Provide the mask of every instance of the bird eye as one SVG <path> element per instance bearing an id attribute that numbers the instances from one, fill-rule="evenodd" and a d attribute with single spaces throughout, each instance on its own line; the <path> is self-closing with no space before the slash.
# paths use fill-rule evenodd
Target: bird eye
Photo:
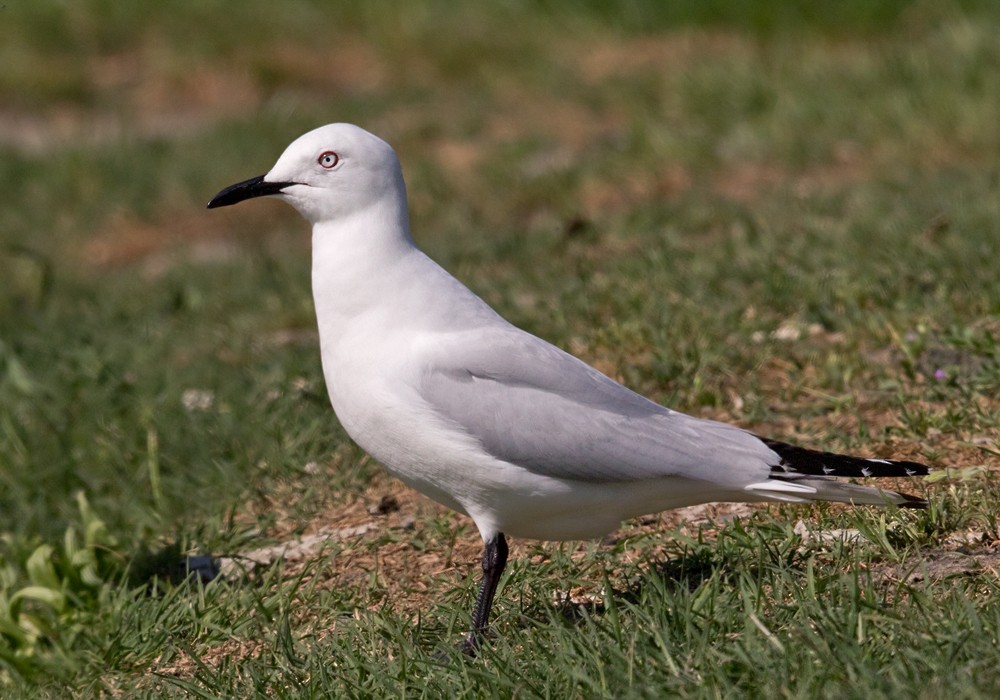
<path id="1" fill-rule="evenodd" d="M 333 169 L 339 162 L 339 158 L 338 154 L 332 151 L 326 151 L 320 155 L 317 162 L 325 169 Z"/>

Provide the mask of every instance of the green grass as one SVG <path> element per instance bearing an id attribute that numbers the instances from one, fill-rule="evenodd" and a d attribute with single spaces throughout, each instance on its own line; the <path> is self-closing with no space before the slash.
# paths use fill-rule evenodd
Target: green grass
<path id="1" fill-rule="evenodd" d="M 0 208 L 0 697 L 665 697 L 995 697 L 1000 687 L 996 471 L 1000 463 L 1000 102 L 1000 11 L 984 2 L 843 2 L 824 14 L 808 3 L 627 2 L 611 16 L 602 3 L 512 2 L 454 8 L 451 3 L 313 4 L 178 2 L 160 7 L 56 0 L 0 7 L 0 183 L 7 206 Z M 412 530 L 367 514 L 360 493 L 393 487 L 340 429 L 326 401 L 314 331 L 306 225 L 278 203 L 207 213 L 203 205 L 220 187 L 265 171 L 289 141 L 308 128 L 334 120 L 355 121 L 392 141 L 404 162 L 416 238 L 427 251 L 507 316 L 664 404 L 815 446 L 913 458 L 966 469 L 909 489 L 928 495 L 933 508 L 918 514 L 777 507 L 702 530 L 632 523 L 605 543 L 518 546 L 497 605 L 494 642 L 477 661 L 439 659 L 463 633 L 478 571 L 475 528 L 400 491 Z M 305 562 L 280 562 L 232 582 L 182 586 L 149 577 L 176 551 L 237 554 L 332 523 L 376 525 L 366 536 L 336 539 Z M 850 545 L 803 539 L 791 526 L 802 519 L 814 530 L 858 529 L 867 539 Z"/>

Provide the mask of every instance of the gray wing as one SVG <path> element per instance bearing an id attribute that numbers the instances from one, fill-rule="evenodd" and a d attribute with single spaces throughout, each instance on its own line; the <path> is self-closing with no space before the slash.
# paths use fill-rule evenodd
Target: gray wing
<path id="1" fill-rule="evenodd" d="M 421 395 L 438 414 L 474 438 L 493 456 L 549 477 L 595 482 L 626 481 L 676 476 L 713 482 L 721 487 L 743 488 L 747 484 L 765 479 L 779 457 L 758 438 L 735 426 L 694 418 L 666 408 L 640 396 L 568 354 L 534 336 L 513 328 L 451 334 L 438 341 L 418 387 Z"/>

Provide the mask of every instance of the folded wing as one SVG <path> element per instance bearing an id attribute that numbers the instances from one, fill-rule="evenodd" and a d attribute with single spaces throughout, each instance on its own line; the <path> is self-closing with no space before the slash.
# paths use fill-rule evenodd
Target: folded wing
<path id="1" fill-rule="evenodd" d="M 596 482 L 624 481 L 676 477 L 713 482 L 722 490 L 739 490 L 751 483 L 764 480 L 781 458 L 759 438 L 735 426 L 695 418 L 673 411 L 646 399 L 543 340 L 513 328 L 456 333 L 435 339 L 418 391 L 438 414 L 477 440 L 493 456 L 536 473 L 560 479 Z"/>

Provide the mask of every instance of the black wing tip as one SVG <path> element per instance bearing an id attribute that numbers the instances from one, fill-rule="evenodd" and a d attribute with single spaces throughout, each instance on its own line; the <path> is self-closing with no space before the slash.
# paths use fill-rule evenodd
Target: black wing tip
<path id="1" fill-rule="evenodd" d="M 872 477 L 910 477 L 925 476 L 930 473 L 930 469 L 926 464 L 905 460 L 894 460 L 853 456 L 810 449 L 759 436 L 762 441 L 780 457 L 780 462 L 771 468 L 776 474 L 789 473 L 818 476 L 867 478 Z"/>
<path id="2" fill-rule="evenodd" d="M 927 509 L 929 504 L 927 500 L 910 494 L 902 493 L 898 493 L 899 496 L 904 499 L 904 500 L 896 504 L 899 508 L 905 508 L 923 510 Z"/>

